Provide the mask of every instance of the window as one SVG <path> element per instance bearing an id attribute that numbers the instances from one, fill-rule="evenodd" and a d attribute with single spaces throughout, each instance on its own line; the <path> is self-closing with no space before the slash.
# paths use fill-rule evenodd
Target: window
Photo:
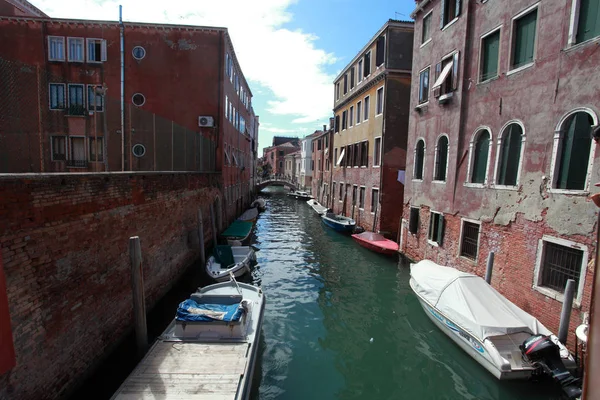
<path id="1" fill-rule="evenodd" d="M 342 130 L 348 129 L 347 128 L 347 110 L 344 110 L 342 114 Z"/>
<path id="2" fill-rule="evenodd" d="M 279 168 L 283 168 L 283 161 L 279 161 Z"/>
<path id="3" fill-rule="evenodd" d="M 335 180 L 332 184 L 332 192 L 331 190 L 332 196 L 332 201 L 335 201 L 336 189 L 336 183 Z"/>
<path id="4" fill-rule="evenodd" d="M 368 141 L 364 141 L 360 143 L 360 158 L 361 158 L 360 162 L 360 166 L 367 167 L 368 165 Z"/>
<path id="5" fill-rule="evenodd" d="M 479 231 L 480 227 L 479 223 L 471 222 L 464 220 L 462 222 L 461 242 L 460 247 L 460 256 L 462 256 L 475 261 L 477 258 L 478 253 L 479 237 Z"/>
<path id="6" fill-rule="evenodd" d="M 359 209 L 364 210 L 365 198 L 365 190 L 366 190 L 364 186 L 362 186 L 360 187 L 359 198 Z"/>
<path id="7" fill-rule="evenodd" d="M 363 78 L 363 61 L 362 59 L 358 61 L 358 65 L 357 70 L 358 68 L 357 74 L 357 78 L 358 82 L 361 82 Z"/>
<path id="8" fill-rule="evenodd" d="M 64 37 L 50 36 L 48 38 L 48 61 L 65 61 L 65 46 Z"/>
<path id="9" fill-rule="evenodd" d="M 352 163 L 354 167 L 358 167 L 359 166 L 360 158 L 360 147 L 359 143 L 355 143 L 353 146 L 354 150 L 353 151 L 353 161 Z"/>
<path id="10" fill-rule="evenodd" d="M 229 108 L 230 110 L 228 97 L 226 94 L 225 99 L 225 117 L 228 121 L 229 119 Z"/>
<path id="11" fill-rule="evenodd" d="M 87 61 L 93 63 L 103 62 L 107 60 L 106 49 L 106 41 L 102 39 L 87 39 Z"/>
<path id="12" fill-rule="evenodd" d="M 371 51 L 370 51 L 366 53 L 364 57 L 364 77 L 368 77 L 370 74 L 371 61 L 370 60 L 371 55 Z"/>
<path id="13" fill-rule="evenodd" d="M 350 167 L 350 169 L 353 165 L 353 157 L 354 147 L 353 145 L 349 145 L 346 147 L 347 151 L 345 159 L 345 167 Z"/>
<path id="14" fill-rule="evenodd" d="M 376 48 L 376 66 L 378 67 L 384 64 L 385 60 L 385 36 L 381 36 L 377 39 Z"/>
<path id="15" fill-rule="evenodd" d="M 84 40 L 85 39 L 81 38 L 67 37 L 68 49 L 68 61 L 75 62 L 84 62 Z"/>
<path id="16" fill-rule="evenodd" d="M 54 161 L 59 161 L 66 160 L 66 136 L 52 136 L 51 141 L 51 147 L 52 155 L 51 159 Z"/>
<path id="17" fill-rule="evenodd" d="M 350 89 L 353 89 L 355 85 L 355 69 L 353 66 L 350 71 Z"/>
<path id="18" fill-rule="evenodd" d="M 537 8 L 515 19 L 513 25 L 513 40 L 511 68 L 514 69 L 524 66 L 533 62 L 535 50 L 537 15 Z"/>
<path id="19" fill-rule="evenodd" d="M 139 93 L 135 93 L 132 97 L 132 102 L 134 105 L 139 107 L 145 104 L 145 97 L 143 94 Z"/>
<path id="20" fill-rule="evenodd" d="M 87 161 L 85 149 L 85 137 L 77 137 L 69 136 L 69 142 L 70 156 L 68 166 L 73 167 L 87 167 Z"/>
<path id="21" fill-rule="evenodd" d="M 443 59 L 440 63 L 436 64 L 436 79 L 432 88 L 433 90 L 434 97 L 439 97 L 442 95 L 450 93 L 458 89 L 459 52 L 457 52 Z"/>
<path id="22" fill-rule="evenodd" d="M 418 232 L 419 220 L 419 208 L 415 207 L 410 207 L 409 224 L 409 231 L 411 234 L 415 234 Z"/>
<path id="23" fill-rule="evenodd" d="M 317 142 L 317 150 L 322 150 L 322 139 L 318 139 Z"/>
<path id="24" fill-rule="evenodd" d="M 284 155 L 284 151 L 280 150 L 279 152 L 278 150 L 278 155 L 279 157 L 283 157 Z"/>
<path id="25" fill-rule="evenodd" d="M 600 3 L 596 0 L 579 0 L 579 6 L 578 19 L 576 29 L 576 43 L 580 43 L 596 37 L 600 35 Z"/>
<path id="26" fill-rule="evenodd" d="M 435 153 L 434 181 L 446 181 L 447 164 L 448 152 L 448 137 L 443 134 L 438 140 Z"/>
<path id="27" fill-rule="evenodd" d="M 340 182 L 339 191 L 339 201 L 341 202 L 343 199 L 343 192 L 344 186 L 343 182 Z"/>
<path id="28" fill-rule="evenodd" d="M 442 214 L 437 212 L 432 211 L 430 214 L 430 219 L 428 235 L 428 240 L 441 246 L 443 244 L 444 226 L 444 218 Z"/>
<path id="29" fill-rule="evenodd" d="M 442 2 L 441 28 L 442 28 L 451 22 L 460 15 L 461 0 L 446 0 Z"/>
<path id="30" fill-rule="evenodd" d="M 362 103 L 360 100 L 357 104 L 356 119 L 356 123 L 357 125 L 361 123 L 361 113 L 362 111 L 361 106 L 362 108 Z"/>
<path id="31" fill-rule="evenodd" d="M 104 111 L 104 100 L 102 94 L 100 94 L 103 86 L 88 85 L 88 96 L 87 94 L 88 109 L 91 111 L 96 111 L 100 112 Z"/>
<path id="32" fill-rule="evenodd" d="M 368 96 L 364 98 L 364 116 L 363 121 L 367 121 L 369 118 L 370 99 L 370 96 Z"/>
<path id="33" fill-rule="evenodd" d="M 339 100 L 340 96 L 340 83 L 338 83 L 340 82 L 336 83 L 335 88 L 335 92 L 336 100 Z"/>
<path id="34" fill-rule="evenodd" d="M 482 38 L 481 43 L 481 56 L 480 75 L 479 80 L 482 82 L 497 77 L 498 75 L 499 48 L 500 38 L 500 31 L 499 29 Z"/>
<path id="35" fill-rule="evenodd" d="M 312 161 L 311 159 L 311 171 L 315 170 L 314 169 L 314 164 L 315 164 L 313 159 Z"/>
<path id="36" fill-rule="evenodd" d="M 517 185 L 520 164 L 522 143 L 524 139 L 522 127 L 516 123 L 510 123 L 503 131 L 499 140 L 498 151 L 499 162 L 496 182 L 498 185 L 513 186 Z"/>
<path id="37" fill-rule="evenodd" d="M 51 110 L 61 110 L 65 109 L 65 84 L 60 84 L 50 83 L 49 86 L 49 106 Z"/>
<path id="38" fill-rule="evenodd" d="M 146 51 L 144 47 L 140 46 L 135 46 L 132 50 L 132 56 L 137 60 L 141 60 L 145 57 L 146 53 Z"/>
<path id="39" fill-rule="evenodd" d="M 413 177 L 415 179 L 422 180 L 423 178 L 424 161 L 425 151 L 425 143 L 423 139 L 418 139 L 415 150 L 415 157 Z"/>
<path id="40" fill-rule="evenodd" d="M 470 147 L 472 162 L 472 167 L 470 183 L 485 184 L 487 180 L 487 171 L 489 151 L 491 145 L 490 134 L 488 130 L 484 129 L 477 132 L 474 136 L 474 141 L 472 141 Z"/>
<path id="41" fill-rule="evenodd" d="M 357 196 L 357 191 L 358 187 L 357 185 L 353 185 L 352 196 L 352 204 L 354 207 L 357 203 L 356 204 Z"/>
<path id="42" fill-rule="evenodd" d="M 430 66 L 420 72 L 419 81 L 419 104 L 427 103 L 428 99 L 429 87 L 429 82 Z"/>
<path id="43" fill-rule="evenodd" d="M 347 93 L 348 89 L 348 74 L 345 74 L 344 77 L 343 86 L 343 90 L 344 96 Z"/>
<path id="44" fill-rule="evenodd" d="M 378 137 L 374 139 L 374 149 L 373 162 L 373 166 L 378 166 L 380 165 L 381 151 L 381 137 Z"/>
<path id="45" fill-rule="evenodd" d="M 340 129 L 340 124 L 339 126 L 340 119 L 339 115 L 336 115 L 335 118 L 335 133 L 338 133 Z"/>
<path id="46" fill-rule="evenodd" d="M 554 175 L 554 188 L 570 190 L 585 190 L 587 185 L 592 141 L 590 137 L 591 127 L 595 121 L 589 113 L 582 111 L 569 115 L 560 126 L 554 138 L 556 158 L 553 169 Z"/>
<path id="47" fill-rule="evenodd" d="M 103 138 L 101 137 L 93 138 L 95 137 L 89 137 L 89 161 L 99 162 L 103 161 Z"/>
<path id="48" fill-rule="evenodd" d="M 421 43 L 423 44 L 425 43 L 431 39 L 431 28 L 432 12 L 431 12 L 423 17 L 422 28 L 422 34 Z"/>
<path id="49" fill-rule="evenodd" d="M 376 116 L 381 115 L 383 112 L 383 87 L 379 87 L 381 88 L 377 89 L 376 96 Z"/>
<path id="50" fill-rule="evenodd" d="M 371 194 L 371 207 L 370 209 L 371 213 L 375 213 L 375 212 L 377 209 L 379 201 L 379 189 L 375 188 L 373 188 Z"/>
<path id="51" fill-rule="evenodd" d="M 354 122 L 354 106 L 350 106 L 349 113 L 349 127 L 352 127 Z"/>
<path id="52" fill-rule="evenodd" d="M 344 146 L 340 147 L 340 155 L 336 162 L 337 162 L 337 166 L 343 167 L 344 166 L 345 158 L 345 154 L 346 150 Z"/>
<path id="53" fill-rule="evenodd" d="M 337 162 L 338 158 L 338 148 L 335 148 L 334 151 L 334 162 Z M 336 167 L 339 163 L 335 165 Z"/>
<path id="54" fill-rule="evenodd" d="M 70 115 L 85 115 L 84 84 L 68 84 L 69 94 L 69 99 L 68 97 L 69 105 L 69 109 L 68 111 Z"/>

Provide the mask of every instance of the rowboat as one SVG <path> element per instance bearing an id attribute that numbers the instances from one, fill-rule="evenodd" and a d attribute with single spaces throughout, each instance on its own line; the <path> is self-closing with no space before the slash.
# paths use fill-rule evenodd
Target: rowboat
<path id="1" fill-rule="evenodd" d="M 258 356 L 259 339 L 262 326 L 266 299 L 261 289 L 252 285 L 237 282 L 232 277 L 232 281 L 213 284 L 200 289 L 179 305 L 175 318 L 157 340 L 141 362 L 121 386 L 112 398 L 116 400 L 156 398 L 159 392 L 160 398 L 166 400 L 176 399 L 221 398 L 244 400 L 250 397 L 253 374 Z"/>
<path id="2" fill-rule="evenodd" d="M 307 192 L 303 191 L 294 191 L 289 193 L 288 192 L 287 196 L 300 200 L 309 200 L 313 198 L 314 197 Z"/>
<path id="3" fill-rule="evenodd" d="M 235 220 L 221 235 L 225 240 L 235 240 L 239 241 L 243 244 L 247 244 L 254 224 L 252 222 Z"/>
<path id="4" fill-rule="evenodd" d="M 256 222 L 258 215 L 258 209 L 256 208 L 251 208 L 247 210 L 241 215 L 236 219 L 241 221 Z"/>
<path id="5" fill-rule="evenodd" d="M 258 208 L 259 211 L 264 211 L 266 208 L 266 200 L 263 198 L 261 198 L 259 197 L 251 203 L 250 207 L 254 208 L 254 207 Z"/>
<path id="6" fill-rule="evenodd" d="M 427 316 L 447 335 L 478 363 L 499 379 L 527 379 L 535 372 L 543 371 L 548 372 L 558 381 L 566 392 L 571 389 L 577 390 L 574 379 L 567 370 L 576 367 L 575 362 L 568 350 L 552 333 L 535 318 L 521 309 L 504 297 L 480 277 L 448 267 L 442 266 L 428 260 L 424 260 L 410 266 L 410 286 L 416 295 Z"/>
<path id="7" fill-rule="evenodd" d="M 228 281 L 232 273 L 236 278 L 241 276 L 250 271 L 251 264 L 257 260 L 253 249 L 248 246 L 239 246 L 217 245 L 214 250 L 214 254 L 207 260 L 206 267 L 207 274 L 212 278 L 219 282 Z"/>
<path id="8" fill-rule="evenodd" d="M 383 254 L 388 255 L 392 255 L 396 254 L 399 248 L 398 244 L 392 240 L 386 239 L 383 235 L 372 232 L 367 231 L 359 234 L 354 234 L 350 236 L 360 245 L 372 251 Z"/>
<path id="9" fill-rule="evenodd" d="M 352 218 L 346 217 L 341 215 L 337 215 L 333 213 L 327 213 L 321 216 L 323 223 L 327 226 L 339 232 L 345 233 L 349 233 L 353 231 L 355 227 L 356 223 Z"/>
<path id="10" fill-rule="evenodd" d="M 325 214 L 329 210 L 328 208 L 323 206 L 318 202 L 314 199 L 312 199 L 307 201 L 307 204 L 312 207 L 315 212 L 319 215 L 321 215 Z"/>

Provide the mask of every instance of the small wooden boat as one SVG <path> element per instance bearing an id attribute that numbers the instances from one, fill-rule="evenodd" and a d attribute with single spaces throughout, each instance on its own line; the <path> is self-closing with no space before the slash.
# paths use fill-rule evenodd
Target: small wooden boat
<path id="1" fill-rule="evenodd" d="M 239 217 L 237 219 L 241 221 L 256 222 L 258 215 L 258 208 L 251 208 L 247 210 Z"/>
<path id="2" fill-rule="evenodd" d="M 251 203 L 250 207 L 254 208 L 254 207 L 258 208 L 259 211 L 264 211 L 266 208 L 266 200 L 263 198 L 261 198 L 259 197 Z"/>
<path id="3" fill-rule="evenodd" d="M 314 199 L 312 199 L 307 201 L 307 204 L 312 207 L 315 212 L 319 215 L 322 215 L 328 212 L 329 210 L 328 208 L 323 206 Z"/>
<path id="4" fill-rule="evenodd" d="M 235 240 L 239 241 L 243 244 L 248 244 L 249 238 L 254 224 L 252 222 L 235 220 L 221 235 L 225 240 Z"/>
<path id="5" fill-rule="evenodd" d="M 249 272 L 252 264 L 257 260 L 253 249 L 248 246 L 239 246 L 217 245 L 214 250 L 214 255 L 207 260 L 206 267 L 207 274 L 212 278 L 220 282 L 226 281 L 230 279 L 230 273 L 237 278 Z"/>
<path id="6" fill-rule="evenodd" d="M 383 254 L 388 255 L 393 255 L 397 253 L 399 246 L 396 242 L 385 238 L 383 235 L 372 232 L 367 231 L 359 234 L 355 234 L 351 235 L 354 240 L 360 245 L 372 251 Z"/>
<path id="7" fill-rule="evenodd" d="M 244 400 L 250 397 L 253 374 L 258 356 L 259 339 L 262 326 L 266 299 L 261 289 L 249 284 L 239 283 L 233 279 L 231 281 L 210 285 L 200 289 L 179 305 L 175 318 L 153 345 L 141 362 L 120 387 L 112 398 L 116 400 L 156 398 L 158 393 L 163 400 L 174 399 L 225 398 L 235 400 Z"/>
<path id="8" fill-rule="evenodd" d="M 572 385 L 574 381 L 567 369 L 576 368 L 574 360 L 566 347 L 544 326 L 535 318 L 508 300 L 480 277 L 448 267 L 442 266 L 428 260 L 424 260 L 410 266 L 411 279 L 409 283 L 428 317 L 447 335 L 477 362 L 499 379 L 525 379 L 542 370 L 548 372 L 546 367 L 550 365 L 551 374 L 555 380 L 559 381 L 566 393 L 568 389 L 578 390 Z"/>
<path id="9" fill-rule="evenodd" d="M 321 216 L 323 223 L 329 227 L 339 232 L 346 233 L 350 233 L 354 230 L 356 223 L 352 218 L 346 217 L 341 215 L 337 215 L 333 213 L 327 213 Z"/>
<path id="10" fill-rule="evenodd" d="M 288 193 L 287 196 L 300 200 L 308 200 L 313 199 L 313 196 L 308 193 L 309 192 L 301 191 L 295 191 Z"/>

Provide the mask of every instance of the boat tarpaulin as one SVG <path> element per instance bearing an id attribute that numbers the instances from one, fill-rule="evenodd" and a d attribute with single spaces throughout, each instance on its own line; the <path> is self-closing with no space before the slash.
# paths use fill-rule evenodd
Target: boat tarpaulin
<path id="1" fill-rule="evenodd" d="M 243 238 L 247 237 L 253 227 L 253 223 L 251 222 L 236 220 L 222 233 L 222 237 L 228 237 L 237 238 L 235 237 Z"/>
<path id="2" fill-rule="evenodd" d="M 520 332 L 526 332 L 533 335 L 537 334 L 550 335 L 550 331 L 535 318 L 515 305 L 498 292 L 480 277 L 449 267 L 441 266 L 429 260 L 424 260 L 411 265 L 411 275 L 415 292 L 420 296 L 425 299 L 447 317 L 459 325 L 481 341 L 488 337 L 505 335 Z"/>
<path id="3" fill-rule="evenodd" d="M 226 305 L 220 304 L 206 304 L 198 303 L 192 299 L 188 299 L 179 304 L 175 318 L 179 321 L 204 321 L 208 322 L 213 321 L 226 321 L 224 322 L 238 321 L 241 317 L 244 311 L 244 310 L 239 303 Z"/>

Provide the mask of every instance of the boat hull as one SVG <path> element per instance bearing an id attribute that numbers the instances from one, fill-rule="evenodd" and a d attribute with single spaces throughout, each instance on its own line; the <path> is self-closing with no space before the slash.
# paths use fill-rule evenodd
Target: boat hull
<path id="1" fill-rule="evenodd" d="M 355 225 L 341 224 L 331 220 L 327 218 L 322 218 L 322 222 L 327 226 L 333 229 L 338 232 L 343 233 L 351 233 L 354 229 Z"/>
<path id="2" fill-rule="evenodd" d="M 388 248 L 380 246 L 375 243 L 365 240 L 361 239 L 358 235 L 352 235 L 352 238 L 361 246 L 369 250 L 385 255 L 393 255 L 397 254 L 397 249 L 392 248 Z"/>

